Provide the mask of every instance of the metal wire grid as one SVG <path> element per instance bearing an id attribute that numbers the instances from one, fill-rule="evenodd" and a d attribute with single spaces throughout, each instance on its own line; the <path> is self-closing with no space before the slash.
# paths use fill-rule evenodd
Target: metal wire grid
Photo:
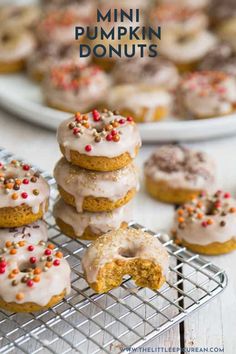
<path id="1" fill-rule="evenodd" d="M 206 261 L 199 256 L 175 245 L 171 240 L 164 243 L 170 255 L 170 264 L 168 280 L 160 291 L 134 287 L 131 280 L 128 276 L 119 288 L 113 290 L 106 294 L 95 294 L 84 280 L 80 264 L 81 257 L 89 242 L 73 240 L 61 234 L 55 223 L 50 209 L 46 219 L 48 224 L 50 237 L 56 247 L 61 248 L 72 269 L 72 291 L 69 297 L 49 310 L 33 314 L 17 314 L 0 311 L 0 353 L 83 353 L 87 354 L 104 353 L 120 353 L 126 348 L 137 348 L 184 319 L 190 314 L 222 291 L 227 286 L 227 278 L 224 272 L 210 262 Z M 51 200 L 51 206 L 57 197 L 57 192 L 54 179 L 48 174 L 41 171 L 50 184 L 52 189 Z M 0 161 L 5 162 L 17 157 L 0 148 Z M 143 226 L 133 223 L 129 227 L 140 228 L 148 232 L 162 241 L 162 235 L 146 230 Z"/>

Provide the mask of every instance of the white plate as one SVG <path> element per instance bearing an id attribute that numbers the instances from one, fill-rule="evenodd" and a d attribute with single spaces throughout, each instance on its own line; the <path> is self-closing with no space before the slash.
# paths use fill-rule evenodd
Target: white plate
<path id="1" fill-rule="evenodd" d="M 60 122 L 70 115 L 70 114 L 59 111 L 46 107 L 43 103 L 40 87 L 30 81 L 22 75 L 4 75 L 0 77 L 0 105 L 9 111 L 27 120 L 49 128 L 56 129 Z M 201 120 L 188 120 L 183 121 L 171 120 L 155 123 L 140 124 L 140 129 L 143 141 L 153 141 L 157 142 L 172 141 L 190 141 L 213 138 L 234 134 L 236 133 L 236 113 L 230 116 Z"/>

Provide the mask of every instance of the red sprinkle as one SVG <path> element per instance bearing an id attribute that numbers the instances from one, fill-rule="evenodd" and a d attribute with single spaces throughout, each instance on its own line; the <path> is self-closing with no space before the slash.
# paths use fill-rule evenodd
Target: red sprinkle
<path id="1" fill-rule="evenodd" d="M 23 179 L 23 184 L 29 184 L 29 180 L 27 179 Z"/>
<path id="2" fill-rule="evenodd" d="M 27 282 L 27 286 L 30 287 L 32 287 L 34 284 L 33 280 L 29 279 Z"/>
<path id="3" fill-rule="evenodd" d="M 112 134 L 108 134 L 106 137 L 107 142 L 108 141 L 111 141 L 113 137 Z"/>
<path id="4" fill-rule="evenodd" d="M 30 257 L 30 263 L 34 264 L 34 262 L 35 264 L 37 260 L 36 257 Z"/>
<path id="5" fill-rule="evenodd" d="M 21 196 L 23 199 L 27 199 L 28 195 L 26 192 L 23 192 L 21 195 Z"/>
<path id="6" fill-rule="evenodd" d="M 55 266 L 59 266 L 60 265 L 60 261 L 61 260 L 58 259 L 54 260 L 53 265 Z"/>
<path id="7" fill-rule="evenodd" d="M 205 229 L 208 225 L 209 224 L 205 221 L 204 222 L 203 220 L 202 225 Z"/>
<path id="8" fill-rule="evenodd" d="M 5 268 L 0 268 L 0 274 L 4 274 L 6 270 Z"/>
<path id="9" fill-rule="evenodd" d="M 30 166 L 26 164 L 23 165 L 23 170 L 28 171 L 30 168 Z"/>
<path id="10" fill-rule="evenodd" d="M 224 198 L 229 199 L 231 197 L 230 193 L 225 193 L 224 196 Z"/>
<path id="11" fill-rule="evenodd" d="M 29 245 L 28 247 L 28 251 L 31 251 L 29 252 L 34 251 L 34 246 L 33 245 Z"/>
<path id="12" fill-rule="evenodd" d="M 0 264 L 0 268 L 5 268 L 7 265 L 6 261 L 1 261 Z"/>
<path id="13" fill-rule="evenodd" d="M 111 135 L 114 136 L 118 133 L 117 132 L 114 128 L 111 132 Z"/>
<path id="14" fill-rule="evenodd" d="M 85 147 L 85 151 L 88 152 L 90 152 L 92 150 L 92 146 L 90 145 L 86 145 Z"/>
<path id="15" fill-rule="evenodd" d="M 121 124 L 125 124 L 125 120 L 124 119 L 120 119 L 119 122 Z"/>
<path id="16" fill-rule="evenodd" d="M 50 253 L 52 253 L 50 249 L 46 249 L 44 253 L 44 254 L 48 256 L 52 254 Z"/>
<path id="17" fill-rule="evenodd" d="M 127 117 L 127 121 L 132 122 L 133 121 L 133 117 L 129 116 Z"/>
<path id="18" fill-rule="evenodd" d="M 100 114 L 97 110 L 93 110 L 92 112 L 94 121 L 96 122 L 100 121 Z"/>
<path id="19" fill-rule="evenodd" d="M 80 133 L 80 129 L 76 127 L 73 129 L 73 134 L 76 135 L 79 131 Z"/>

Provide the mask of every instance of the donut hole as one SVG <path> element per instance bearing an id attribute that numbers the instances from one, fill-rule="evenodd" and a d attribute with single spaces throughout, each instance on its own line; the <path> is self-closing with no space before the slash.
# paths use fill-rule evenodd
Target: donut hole
<path id="1" fill-rule="evenodd" d="M 18 266 L 20 267 L 18 267 L 21 273 L 27 273 L 31 270 L 36 268 L 36 265 L 34 264 L 29 263 L 31 262 L 23 262 Z"/>
<path id="2" fill-rule="evenodd" d="M 187 35 L 181 35 L 178 39 L 178 43 L 180 44 L 184 44 L 189 42 L 191 40 L 191 36 Z"/>
<path id="3" fill-rule="evenodd" d="M 12 39 L 12 35 L 8 33 L 6 33 L 1 36 L 1 41 L 5 44 L 11 41 Z"/>
<path id="4" fill-rule="evenodd" d="M 124 258 L 135 258 L 136 254 L 136 250 L 135 249 L 125 248 L 120 248 L 119 251 L 119 255 Z"/>

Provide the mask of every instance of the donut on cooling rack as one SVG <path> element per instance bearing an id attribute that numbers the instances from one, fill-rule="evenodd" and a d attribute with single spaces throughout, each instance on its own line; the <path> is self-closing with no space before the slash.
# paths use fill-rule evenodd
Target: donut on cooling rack
<path id="1" fill-rule="evenodd" d="M 162 244 L 154 237 L 143 231 L 130 228 L 124 230 L 120 229 L 115 231 L 112 231 L 100 237 L 89 246 L 84 255 L 82 261 L 82 265 L 84 270 L 85 278 L 90 286 L 95 292 L 100 293 L 107 292 L 112 289 L 119 286 L 122 282 L 122 277 L 128 274 L 133 278 L 137 286 L 146 287 L 153 289 L 158 289 L 165 283 L 168 265 L 168 253 Z"/>
<path id="2" fill-rule="evenodd" d="M 138 129 L 134 123 L 132 117 L 123 117 L 116 111 L 113 112 L 106 110 L 99 111 L 94 109 L 93 111 L 85 115 L 78 113 L 73 117 L 61 123 L 58 129 L 57 136 L 61 151 L 68 161 L 83 168 L 98 171 L 111 171 L 119 169 L 128 165 L 135 157 L 141 145 L 141 141 Z"/>
<path id="3" fill-rule="evenodd" d="M 86 112 L 96 105 L 101 103 L 106 95 L 110 86 L 110 77 L 98 67 L 94 65 L 86 66 L 72 62 L 65 64 L 58 64 L 57 66 L 53 66 L 46 77 L 43 87 L 43 92 L 46 103 L 53 108 L 74 113 L 77 111 Z"/>
<path id="4" fill-rule="evenodd" d="M 223 72 L 209 71 L 199 72 L 191 73 L 185 76 L 179 85 L 177 98 L 180 114 L 187 117 L 192 117 L 197 119 L 208 118 L 231 114 L 235 111 L 236 103 L 236 78 Z"/>
<path id="5" fill-rule="evenodd" d="M 204 193 L 190 203 L 185 204 L 176 211 L 176 215 L 172 233 L 177 243 L 179 243 L 197 253 L 212 255 L 227 253 L 236 249 L 236 200 L 231 197 L 229 193 L 218 191 L 213 195 L 209 195 Z"/>
<path id="6" fill-rule="evenodd" d="M 35 47 L 35 40 L 33 36 L 30 32 L 26 30 L 22 30 L 18 31 L 14 29 L 6 27 L 2 27 L 0 33 L 0 73 L 10 73 L 19 71 L 23 69 L 25 64 L 26 60 L 33 51 Z"/>
<path id="7" fill-rule="evenodd" d="M 14 245 L 11 241 L 7 241 L 1 253 L 0 260 L 0 307 L 11 312 L 34 312 L 51 307 L 58 303 L 62 298 L 70 293 L 70 267 L 60 251 L 56 251 L 52 244 L 47 245 L 41 240 L 38 245 L 34 245 L 25 241 L 20 241 Z"/>
<path id="8" fill-rule="evenodd" d="M 42 218 L 48 207 L 49 190 L 49 186 L 45 179 L 37 172 L 33 171 L 28 164 L 22 163 L 16 160 L 14 160 L 8 164 L 0 163 L 0 227 L 18 227 L 29 224 Z"/>
<path id="9" fill-rule="evenodd" d="M 97 238 L 108 231 L 115 230 L 119 228 L 126 228 L 128 224 L 132 219 L 131 206 L 128 204 L 121 207 L 108 212 L 99 212 L 95 213 L 91 212 L 86 212 L 78 213 L 75 208 L 67 204 L 61 198 L 55 204 L 53 213 L 57 224 L 62 232 L 68 236 L 72 238 L 82 239 L 87 240 L 93 240 Z"/>
<path id="10" fill-rule="evenodd" d="M 33 244 L 38 244 L 40 240 L 46 242 L 48 239 L 48 235 L 47 226 L 45 222 L 41 220 L 39 220 L 35 222 L 34 223 L 22 226 L 21 227 L 3 228 L 0 229 L 0 248 L 4 248 L 7 241 L 12 242 L 12 244 L 17 244 L 21 241 L 25 241 L 29 242 Z"/>
<path id="11" fill-rule="evenodd" d="M 109 92 L 107 96 L 107 106 L 111 109 L 117 108 L 122 116 L 132 116 L 136 122 L 141 123 L 153 122 L 163 120 L 170 112 L 172 107 L 173 99 L 172 95 L 168 91 L 161 89 L 149 87 L 141 85 L 133 86 L 135 85 L 121 85 L 112 88 Z"/>
<path id="12" fill-rule="evenodd" d="M 154 198 L 163 202 L 178 204 L 181 204 L 191 200 L 195 196 L 197 196 L 200 192 L 211 190 L 215 182 L 215 165 L 212 159 L 205 153 L 191 150 L 185 147 L 177 145 L 164 145 L 156 150 L 145 163 L 144 169 L 146 190 Z"/>
<path id="13" fill-rule="evenodd" d="M 60 194 L 66 203 L 76 207 L 78 212 L 87 211 L 95 212 L 110 211 L 125 204 L 133 198 L 139 188 L 138 172 L 136 167 L 132 163 L 121 169 L 108 172 L 101 172 L 85 170 L 75 165 L 68 163 L 66 159 L 62 158 L 57 164 L 54 171 L 54 175 L 57 183 Z"/>

